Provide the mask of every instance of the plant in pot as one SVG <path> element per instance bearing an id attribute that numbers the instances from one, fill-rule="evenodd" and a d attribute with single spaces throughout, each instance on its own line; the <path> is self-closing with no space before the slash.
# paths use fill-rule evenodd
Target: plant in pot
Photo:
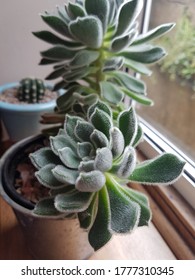
<path id="1" fill-rule="evenodd" d="M 98 250 L 110 240 L 113 234 L 118 233 L 124 234 L 129 233 L 137 227 L 148 225 L 151 218 L 151 213 L 147 197 L 143 194 L 134 190 L 126 184 L 136 182 L 147 184 L 170 184 L 180 176 L 185 163 L 175 156 L 170 154 L 164 154 L 154 159 L 139 163 L 136 154 L 136 147 L 143 138 L 143 133 L 135 109 L 131 106 L 125 106 L 123 100 L 126 95 L 144 104 L 152 104 L 151 100 L 146 97 L 146 89 L 143 82 L 124 72 L 122 66 L 128 67 L 142 74 L 150 74 L 145 64 L 156 62 L 165 55 L 162 48 L 152 46 L 149 42 L 169 30 L 174 25 L 168 24 L 160 26 L 144 35 L 138 35 L 137 17 L 141 10 L 142 2 L 137 0 L 127 1 L 102 0 L 96 1 L 85 0 L 66 4 L 61 8 L 57 8 L 57 15 L 46 14 L 41 17 L 51 27 L 66 38 L 60 37 L 48 31 L 44 31 L 33 33 L 38 37 L 54 45 L 51 49 L 42 52 L 41 64 L 54 63 L 54 70 L 47 78 L 54 78 L 63 77 L 62 81 L 56 83 L 56 89 L 65 88 L 66 92 L 57 99 L 57 107 L 54 114 L 45 116 L 49 122 L 59 122 L 61 127 L 57 134 L 46 139 L 41 136 L 23 141 L 12 147 L 4 156 L 1 161 L 1 177 L 2 183 L 1 194 L 13 207 L 21 223 L 25 225 L 24 229 L 30 249 L 36 257 L 46 259 L 70 259 L 85 258 L 94 250 Z M 35 176 L 39 185 L 47 189 L 46 194 L 34 204 L 25 200 L 26 206 L 21 201 L 21 195 L 13 195 L 14 178 L 9 173 L 15 173 L 16 166 L 21 157 L 16 149 L 25 150 L 37 170 Z M 30 148 L 34 140 L 36 148 Z M 36 144 L 41 138 L 42 144 Z"/>
<path id="2" fill-rule="evenodd" d="M 55 106 L 55 101 L 59 94 L 53 91 L 51 85 L 45 83 L 40 79 L 27 77 L 23 79 L 18 83 L 11 83 L 0 86 L 0 110 L 1 118 L 5 126 L 9 136 L 10 140 L 14 142 L 22 139 L 26 137 L 31 135 L 40 133 L 41 129 L 41 125 L 39 123 L 42 113 L 50 111 L 52 112 Z"/>

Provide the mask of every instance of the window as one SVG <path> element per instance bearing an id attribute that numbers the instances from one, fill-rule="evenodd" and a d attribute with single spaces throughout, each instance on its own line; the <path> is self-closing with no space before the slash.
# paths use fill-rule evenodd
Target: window
<path id="1" fill-rule="evenodd" d="M 142 32 L 147 31 L 149 25 L 150 29 L 162 23 L 169 22 L 176 22 L 177 24 L 173 31 L 161 38 L 160 45 L 165 45 L 170 51 L 170 55 L 175 55 L 178 48 L 176 57 L 165 57 L 162 61 L 166 61 L 165 66 L 162 62 L 152 68 L 154 74 L 150 77 L 141 77 L 146 81 L 148 92 L 148 96 L 156 102 L 153 107 L 142 106 L 137 104 L 136 106 L 145 134 L 145 141 L 140 144 L 140 148 L 144 153 L 149 158 L 163 152 L 169 152 L 176 153 L 187 162 L 183 176 L 174 185 L 186 200 L 195 208 L 195 166 L 193 161 L 195 158 L 195 129 L 194 125 L 195 119 L 195 89 L 192 82 L 195 77 L 195 16 L 189 12 L 195 10 L 195 1 L 154 0 L 156 1 L 147 0 L 145 3 L 145 15 L 142 26 Z M 179 33 L 186 29 L 184 33 L 189 32 L 187 41 L 192 40 L 187 46 L 186 37 L 185 41 L 181 42 L 182 34 Z M 167 66 L 167 59 L 172 59 L 171 65 Z M 180 66 L 182 72 L 176 72 Z M 174 68 L 170 68 L 174 63 L 177 64 Z M 176 48 L 173 53 L 171 48 Z M 194 62 L 194 68 L 191 66 Z"/>

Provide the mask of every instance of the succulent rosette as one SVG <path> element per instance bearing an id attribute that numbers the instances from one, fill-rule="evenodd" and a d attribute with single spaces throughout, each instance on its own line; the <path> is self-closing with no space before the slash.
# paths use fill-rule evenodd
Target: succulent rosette
<path id="1" fill-rule="evenodd" d="M 37 37 L 53 46 L 41 52 L 42 58 L 40 62 L 41 65 L 53 65 L 53 71 L 47 77 L 47 79 L 61 79 L 57 83 L 55 89 L 64 88 L 66 89 L 65 97 L 60 97 L 57 103 L 59 113 L 69 112 L 75 102 L 84 103 L 81 99 L 77 100 L 77 93 L 85 96 L 91 94 L 96 94 L 104 101 L 109 102 L 112 107 L 123 106 L 122 102 L 125 96 L 127 96 L 145 105 L 151 105 L 153 102 L 147 96 L 146 88 L 144 82 L 134 76 L 135 72 L 145 75 L 151 75 L 148 65 L 155 63 L 165 56 L 165 52 L 163 48 L 153 45 L 153 40 L 167 32 L 175 25 L 171 23 L 161 25 L 142 35 L 139 32 L 138 16 L 141 12 L 143 5 L 143 0 L 77 0 L 75 3 L 69 2 L 58 8 L 55 13 L 46 12 L 41 15 L 42 19 L 53 31 L 44 30 L 32 33 Z M 124 69 L 128 70 L 128 74 L 123 71 Z"/>
<path id="2" fill-rule="evenodd" d="M 149 206 L 148 200 L 145 195 L 134 190 L 127 186 L 127 182 L 138 182 L 150 184 L 155 184 L 159 183 L 168 184 L 175 180 L 181 173 L 185 163 L 179 160 L 176 156 L 169 154 L 164 154 L 152 160 L 140 163 L 137 162 L 135 146 L 141 141 L 143 134 L 134 110 L 132 107 L 120 113 L 117 120 L 113 121 L 112 110 L 103 102 L 98 100 L 90 106 L 87 112 L 87 117 L 84 119 L 79 116 L 66 115 L 64 124 L 64 128 L 59 131 L 58 135 L 50 137 L 50 146 L 41 149 L 30 155 L 31 160 L 37 169 L 36 176 L 40 183 L 46 187 L 50 188 L 50 196 L 38 202 L 34 210 L 34 214 L 44 216 L 51 216 L 68 217 L 77 216 L 80 222 L 81 227 L 88 231 L 89 241 L 95 250 L 100 248 L 109 241 L 113 233 L 126 233 L 130 232 L 137 227 L 147 225 L 151 218 L 151 212 Z"/>

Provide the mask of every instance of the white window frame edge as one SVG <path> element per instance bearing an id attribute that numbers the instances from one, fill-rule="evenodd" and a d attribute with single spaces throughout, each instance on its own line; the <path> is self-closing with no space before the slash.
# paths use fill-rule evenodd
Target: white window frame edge
<path id="1" fill-rule="evenodd" d="M 144 132 L 144 141 L 138 145 L 139 148 L 147 158 L 151 158 L 159 155 L 166 152 L 174 154 L 180 157 L 181 159 L 187 161 L 182 175 L 179 180 L 174 183 L 173 185 L 177 190 L 188 202 L 195 210 L 195 166 L 193 161 L 189 158 L 180 150 L 157 130 L 140 117 L 140 123 Z M 147 32 L 149 24 L 152 4 L 152 0 L 144 0 L 144 8 L 141 26 L 141 32 L 143 33 Z M 136 106 L 134 102 L 132 102 L 132 106 Z"/>

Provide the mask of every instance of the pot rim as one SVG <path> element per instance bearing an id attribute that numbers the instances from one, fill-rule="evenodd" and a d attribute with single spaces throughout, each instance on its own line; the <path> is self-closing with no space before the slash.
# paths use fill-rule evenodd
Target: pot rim
<path id="1" fill-rule="evenodd" d="M 34 112 L 44 110 L 49 110 L 49 109 L 54 107 L 56 103 L 56 99 L 53 99 L 53 100 L 46 102 L 42 103 L 30 104 L 13 104 L 5 102 L 1 102 L 0 100 L 0 109 L 3 110 L 21 112 Z M 7 83 L 1 86 L 0 87 L 0 94 L 5 90 L 10 88 L 17 87 L 19 84 L 19 82 L 15 82 L 11 83 Z M 48 83 L 45 83 L 45 84 L 48 88 L 52 88 L 52 84 Z M 61 95 L 64 91 L 62 90 L 58 90 L 59 95 Z"/>
<path id="2" fill-rule="evenodd" d="M 0 160 L 0 196 L 15 210 L 35 218 L 44 219 L 62 219 L 66 218 L 64 214 L 57 216 L 39 216 L 35 214 L 34 214 L 32 210 L 27 208 L 26 207 L 21 205 L 18 203 L 12 198 L 10 196 L 5 190 L 2 179 L 3 173 L 3 169 L 4 163 L 12 158 L 12 154 L 14 154 L 17 148 L 18 150 L 22 149 L 23 145 L 24 145 L 33 141 L 44 135 L 40 134 L 39 134 L 37 135 L 30 136 L 24 139 L 17 142 L 10 147 L 3 155 Z"/>

